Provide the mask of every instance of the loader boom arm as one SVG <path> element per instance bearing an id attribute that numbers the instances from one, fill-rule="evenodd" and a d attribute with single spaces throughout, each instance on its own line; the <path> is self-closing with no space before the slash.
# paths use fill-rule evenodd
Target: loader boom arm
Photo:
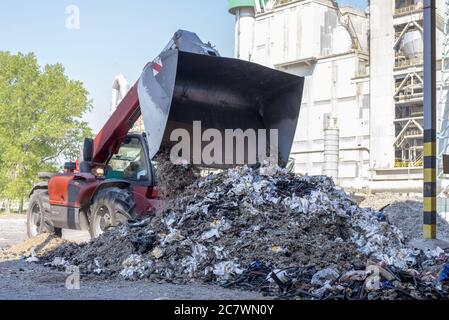
<path id="1" fill-rule="evenodd" d="M 92 162 L 98 164 L 105 164 L 112 154 L 116 152 L 125 138 L 127 134 L 141 115 L 141 111 L 138 93 L 138 80 L 124 98 L 97 135 L 94 140 Z M 208 44 L 203 44 L 196 34 L 186 31 L 179 30 L 172 38 L 163 52 L 175 49 L 181 49 L 187 51 L 201 53 L 205 50 L 215 56 L 219 56 L 219 53 Z M 154 62 L 147 65 L 154 65 Z"/>
<path id="2" fill-rule="evenodd" d="M 118 149 L 128 133 L 141 115 L 140 107 L 137 89 L 137 84 L 135 84 L 119 104 L 116 109 L 96 136 L 94 140 L 92 163 L 104 164 L 117 149 Z"/>

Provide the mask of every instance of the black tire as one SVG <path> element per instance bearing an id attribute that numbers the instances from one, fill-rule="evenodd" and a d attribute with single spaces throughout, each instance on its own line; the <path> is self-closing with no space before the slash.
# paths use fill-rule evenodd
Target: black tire
<path id="1" fill-rule="evenodd" d="M 45 189 L 45 191 L 36 191 L 31 195 L 27 212 L 27 234 L 29 238 L 36 236 L 43 233 L 47 233 L 62 237 L 62 229 L 54 227 L 49 217 L 50 210 L 50 206 L 48 200 L 48 193 Z"/>
<path id="2" fill-rule="evenodd" d="M 125 189 L 113 188 L 109 188 L 100 191 L 95 198 L 91 207 L 90 222 L 90 232 L 92 239 L 96 238 L 106 231 L 130 220 L 135 219 L 135 205 L 133 193 Z"/>

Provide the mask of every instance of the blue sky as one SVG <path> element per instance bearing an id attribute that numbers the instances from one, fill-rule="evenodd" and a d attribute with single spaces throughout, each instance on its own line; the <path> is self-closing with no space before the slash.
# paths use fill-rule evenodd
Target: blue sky
<path id="1" fill-rule="evenodd" d="M 341 5 L 349 5 L 363 9 L 365 9 L 367 6 L 368 0 L 337 0 L 337 2 Z"/>
<path id="2" fill-rule="evenodd" d="M 187 29 L 195 32 L 205 41 L 211 41 L 224 56 L 232 56 L 234 43 L 233 18 L 227 11 L 227 0 L 197 0 L 193 1 L 177 0 L 166 1 L 144 0 L 130 0 L 126 1 L 110 0 L 41 0 L 37 1 L 23 0 L 0 0 L 0 51 L 35 53 L 41 65 L 61 62 L 65 67 L 68 74 L 72 79 L 81 80 L 90 93 L 94 108 L 86 117 L 94 131 L 98 131 L 109 116 L 112 80 L 118 74 L 123 73 L 131 83 L 137 80 L 144 65 L 157 56 L 177 29 Z M 80 9 L 80 28 L 76 30 L 66 29 L 66 7 L 75 4 Z M 340 4 L 348 4 L 364 8 L 367 0 L 340 0 Z"/>

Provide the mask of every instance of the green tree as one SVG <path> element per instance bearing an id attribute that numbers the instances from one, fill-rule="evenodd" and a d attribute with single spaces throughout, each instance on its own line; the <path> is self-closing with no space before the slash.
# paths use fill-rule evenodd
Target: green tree
<path id="1" fill-rule="evenodd" d="M 32 185 L 37 179 L 38 172 L 45 171 L 57 171 L 62 159 L 76 159 L 83 139 L 92 135 L 87 123 L 82 120 L 83 114 L 91 109 L 91 104 L 88 98 L 88 93 L 81 82 L 70 80 L 65 74 L 62 64 L 50 65 L 41 68 L 38 64 L 34 54 L 20 54 L 14 55 L 8 52 L 0 52 L 0 199 L 19 200 L 25 198 Z"/>

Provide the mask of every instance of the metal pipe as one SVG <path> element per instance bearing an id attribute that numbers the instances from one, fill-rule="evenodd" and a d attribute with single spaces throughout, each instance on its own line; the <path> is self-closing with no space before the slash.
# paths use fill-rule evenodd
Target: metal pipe
<path id="1" fill-rule="evenodd" d="M 240 7 L 235 10 L 236 21 L 235 22 L 235 57 L 243 60 L 250 61 L 252 54 L 254 39 L 255 17 L 255 7 L 245 6 L 244 7 Z"/>
<path id="2" fill-rule="evenodd" d="M 324 152 L 323 175 L 331 177 L 338 182 L 339 156 L 339 129 L 337 123 L 337 119 L 336 114 L 333 113 L 325 115 L 324 123 Z"/>
<path id="3" fill-rule="evenodd" d="M 339 151 L 366 151 L 369 155 L 370 151 L 369 148 L 365 147 L 352 147 L 348 148 L 340 148 Z M 324 152 L 324 149 L 319 149 L 314 150 L 306 151 L 301 151 L 291 152 L 292 155 L 297 154 L 305 154 L 320 153 Z"/>
<path id="4" fill-rule="evenodd" d="M 437 209 L 436 200 L 436 89 L 436 10 L 435 0 L 425 0 L 424 3 L 424 95 L 424 178 L 423 195 L 424 199 L 423 222 L 423 234 L 425 239 L 436 239 L 436 213 Z"/>
<path id="5" fill-rule="evenodd" d="M 384 193 L 388 192 L 393 193 L 420 193 L 424 190 L 422 188 L 422 184 L 419 182 L 415 185 L 410 182 L 411 181 L 405 180 L 403 180 L 407 182 L 407 186 L 391 186 L 386 187 L 384 183 L 378 186 L 373 185 L 372 183 L 369 187 L 369 189 L 371 193 Z M 420 185 L 417 184 L 419 183 Z"/>

